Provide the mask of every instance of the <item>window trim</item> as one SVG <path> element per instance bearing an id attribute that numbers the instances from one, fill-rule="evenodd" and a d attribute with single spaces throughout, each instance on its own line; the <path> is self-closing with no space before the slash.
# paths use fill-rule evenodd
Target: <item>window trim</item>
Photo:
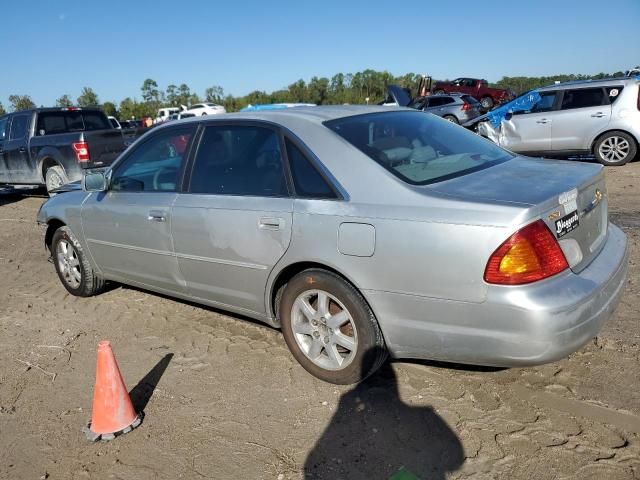
<path id="1" fill-rule="evenodd" d="M 232 120 L 226 119 L 222 120 L 212 119 L 198 121 L 199 130 L 190 147 L 190 155 L 185 170 L 181 187 L 179 194 L 233 197 L 264 198 L 266 199 L 289 198 L 294 198 L 292 178 L 287 157 L 286 156 L 285 146 L 280 129 L 280 125 L 271 122 L 256 120 Z M 286 195 L 271 196 L 259 195 L 235 194 L 226 194 L 191 192 L 190 189 L 195 167 L 195 163 L 205 130 L 210 127 L 246 127 L 265 128 L 272 131 L 276 135 L 281 154 L 281 158 L 287 191 Z"/>
<path id="2" fill-rule="evenodd" d="M 181 125 L 172 125 L 168 127 L 161 128 L 151 133 L 148 138 L 144 138 L 140 143 L 136 143 L 130 151 L 126 151 L 109 169 L 109 183 L 107 191 L 114 193 L 132 194 L 169 193 L 181 193 L 183 189 L 184 178 L 186 174 L 186 170 L 190 162 L 191 157 L 193 154 L 193 146 L 199 133 L 199 125 L 194 125 L 183 124 Z M 111 187 L 118 170 L 128 161 L 130 157 L 143 147 L 160 136 L 170 131 L 186 129 L 193 129 L 193 134 L 186 148 L 186 155 L 178 174 L 178 178 L 176 182 L 176 189 L 173 191 L 153 191 L 149 190 L 131 191 L 113 190 Z"/>

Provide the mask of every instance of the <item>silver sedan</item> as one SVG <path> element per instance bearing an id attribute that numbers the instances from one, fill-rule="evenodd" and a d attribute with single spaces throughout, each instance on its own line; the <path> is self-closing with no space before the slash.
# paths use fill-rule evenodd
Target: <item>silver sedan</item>
<path id="1" fill-rule="evenodd" d="M 608 222 L 606 190 L 602 166 L 519 157 L 458 126 L 430 114 L 401 108 L 341 106 L 262 111 L 183 120 L 156 128 L 135 142 L 106 172 L 87 173 L 81 185 L 70 185 L 43 205 L 37 221 L 46 226 L 45 242 L 63 286 L 75 296 L 97 295 L 110 280 L 245 315 L 282 329 L 285 341 L 301 365 L 315 376 L 333 383 L 354 383 L 373 373 L 388 356 L 500 366 L 536 365 L 565 357 L 595 336 L 618 302 L 627 276 L 627 239 L 621 230 Z"/>

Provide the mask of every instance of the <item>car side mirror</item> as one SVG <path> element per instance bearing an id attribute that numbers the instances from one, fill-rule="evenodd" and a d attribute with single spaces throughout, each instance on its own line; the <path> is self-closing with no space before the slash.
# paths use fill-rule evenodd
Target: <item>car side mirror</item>
<path id="1" fill-rule="evenodd" d="M 89 173 L 86 173 L 82 181 L 82 187 L 84 191 L 91 192 L 102 192 L 107 190 L 107 184 L 108 186 L 107 178 L 104 172 L 93 172 Z"/>

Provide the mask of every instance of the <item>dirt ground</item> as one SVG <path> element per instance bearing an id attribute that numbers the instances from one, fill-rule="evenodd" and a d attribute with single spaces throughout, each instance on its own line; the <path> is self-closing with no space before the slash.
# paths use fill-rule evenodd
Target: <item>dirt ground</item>
<path id="1" fill-rule="evenodd" d="M 354 479 L 388 479 L 403 466 L 422 480 L 447 478 L 570 479 L 640 479 L 640 169 L 640 162 L 607 170 L 611 219 L 627 233 L 631 244 L 630 280 L 621 304 L 596 340 L 564 360 L 541 367 L 497 370 L 420 362 L 394 362 L 373 379 L 360 387 L 335 387 L 312 378 L 292 359 L 279 332 L 256 322 L 126 287 L 117 287 L 95 298 L 73 298 L 64 290 L 43 250 L 41 229 L 34 223 L 43 195 L 0 193 L 0 478 L 15 479 L 178 479 L 297 479 L 301 478 Z M 110 339 L 134 403 L 147 413 L 140 428 L 111 442 L 90 444 L 80 430 L 90 418 L 97 341 Z"/>

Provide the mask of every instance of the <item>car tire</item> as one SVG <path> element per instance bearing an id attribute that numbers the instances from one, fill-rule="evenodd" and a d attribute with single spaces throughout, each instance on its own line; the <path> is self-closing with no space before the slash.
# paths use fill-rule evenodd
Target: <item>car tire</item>
<path id="1" fill-rule="evenodd" d="M 383 337 L 374 314 L 360 293 L 349 283 L 334 273 L 319 269 L 310 269 L 302 272 L 291 279 L 283 288 L 279 303 L 278 314 L 281 321 L 283 336 L 294 357 L 309 373 L 324 381 L 335 384 L 353 384 L 363 380 L 375 372 L 384 363 L 388 356 Z"/>
<path id="2" fill-rule="evenodd" d="M 45 184 L 48 194 L 52 197 L 51 191 L 69 182 L 68 178 L 64 170 L 60 166 L 56 165 L 51 167 L 46 170 L 45 175 Z"/>
<path id="3" fill-rule="evenodd" d="M 481 100 L 481 104 L 483 108 L 487 110 L 491 110 L 493 108 L 494 104 L 494 102 L 492 98 L 490 97 L 483 97 Z"/>
<path id="4" fill-rule="evenodd" d="M 434 95 L 441 95 L 445 93 L 444 90 L 439 89 L 434 91 Z"/>
<path id="5" fill-rule="evenodd" d="M 103 279 L 96 275 L 87 258 L 79 242 L 69 227 L 64 226 L 57 229 L 53 236 L 51 246 L 51 255 L 58 275 L 60 280 L 69 293 L 76 296 L 83 297 L 89 297 L 97 294 L 104 290 L 105 282 Z"/>
<path id="6" fill-rule="evenodd" d="M 594 154 L 597 160 L 602 164 L 606 166 L 620 166 L 625 164 L 634 159 L 637 153 L 637 145 L 635 139 L 627 133 L 620 131 L 613 131 L 605 134 L 598 139 L 594 146 Z"/>
<path id="7" fill-rule="evenodd" d="M 452 123 L 459 124 L 459 122 L 457 118 L 455 116 L 451 115 L 444 115 L 443 118 L 444 119 Z"/>

